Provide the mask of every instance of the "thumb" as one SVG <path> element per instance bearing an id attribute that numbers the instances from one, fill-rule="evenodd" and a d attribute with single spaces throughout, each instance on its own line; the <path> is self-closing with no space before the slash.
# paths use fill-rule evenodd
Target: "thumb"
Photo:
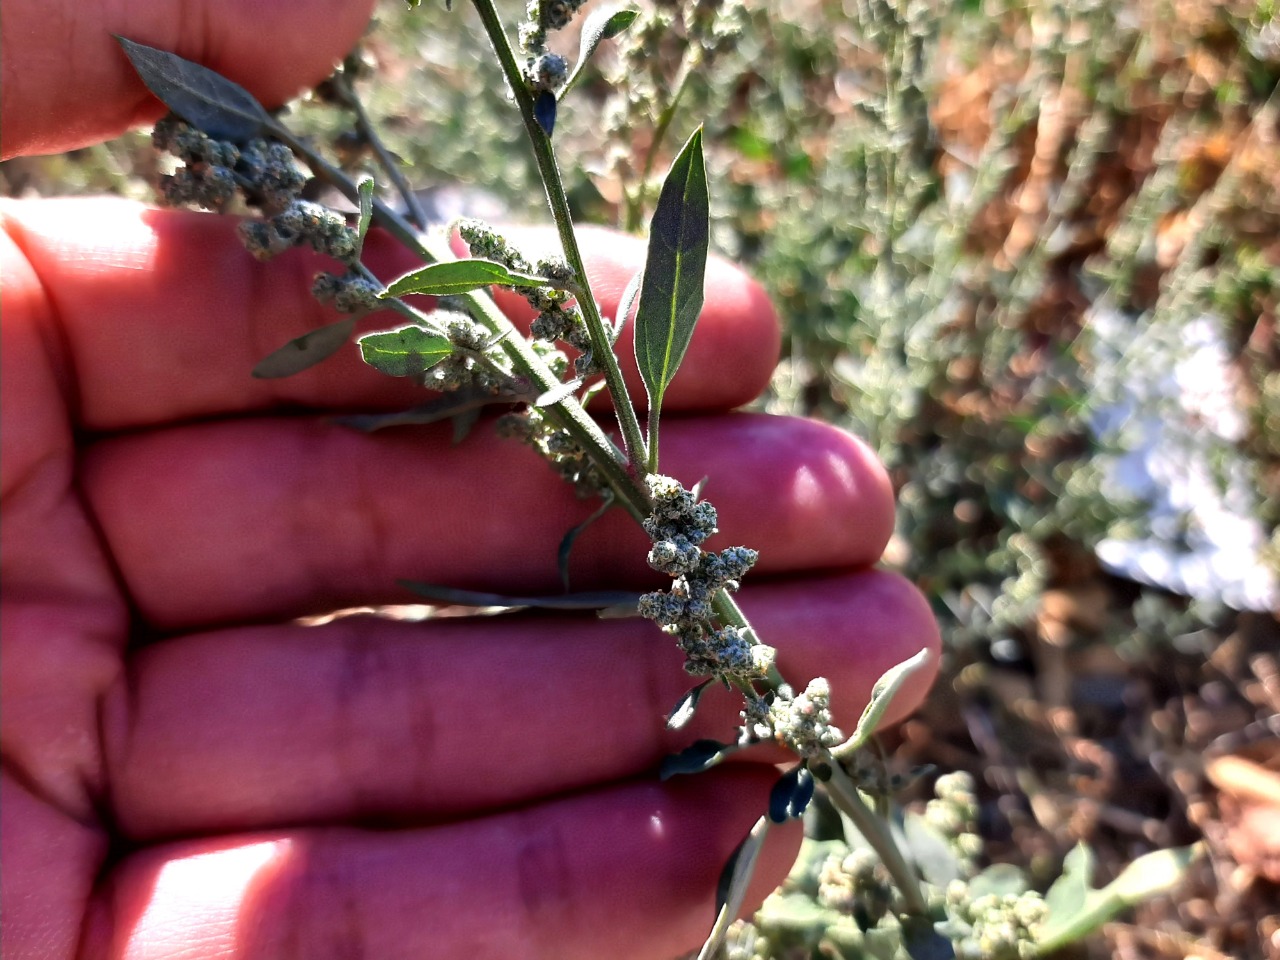
<path id="1" fill-rule="evenodd" d="M 267 106 L 274 106 L 324 78 L 361 35 L 375 0 L 154 0 L 137 3 L 109 3 L 104 0 L 5 0 L 4 28 L 0 36 L 0 65 L 3 129 L 0 138 L 0 159 L 23 154 L 55 153 L 96 143 L 159 116 L 163 109 L 138 78 L 112 35 L 116 34 L 193 59 L 243 85 Z"/>

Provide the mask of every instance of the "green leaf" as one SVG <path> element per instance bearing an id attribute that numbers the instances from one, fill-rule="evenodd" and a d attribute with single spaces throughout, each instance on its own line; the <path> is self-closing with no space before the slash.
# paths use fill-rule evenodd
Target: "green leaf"
<path id="1" fill-rule="evenodd" d="M 337 352 L 351 338 L 356 326 L 356 317 L 348 317 L 310 332 L 290 341 L 264 358 L 254 367 L 252 374 L 255 378 L 266 379 L 288 377 L 307 369 Z"/>
<path id="2" fill-rule="evenodd" d="M 243 142 L 262 135 L 275 127 L 275 121 L 247 90 L 212 70 L 171 53 L 117 36 L 117 40 L 147 88 L 174 113 L 210 137 Z"/>
<path id="3" fill-rule="evenodd" d="M 664 392 L 676 373 L 690 341 L 702 306 L 709 231 L 709 204 L 702 148 L 702 131 L 700 126 L 681 150 L 666 176 L 651 223 L 647 257 L 635 324 L 635 354 L 649 397 L 651 422 L 656 422 L 656 412 L 660 409 Z"/>
<path id="4" fill-rule="evenodd" d="M 478 258 L 443 262 L 429 265 L 399 277 L 388 286 L 382 297 L 398 297 L 411 294 L 454 295 L 497 284 L 518 287 L 537 287 L 550 285 L 546 279 L 514 272 L 502 264 Z"/>
<path id="5" fill-rule="evenodd" d="M 713 678 L 707 678 L 683 695 L 668 716 L 666 725 L 669 730 L 683 729 L 693 717 L 702 694 L 711 683 Z"/>
<path id="6" fill-rule="evenodd" d="M 886 671 L 875 684 L 869 701 L 852 736 L 835 750 L 840 757 L 847 756 L 860 747 L 874 734 L 892 701 L 908 678 L 928 662 L 930 652 L 923 648 L 916 655 Z"/>
<path id="7" fill-rule="evenodd" d="M 1031 888 L 1026 875 L 1016 864 L 996 863 L 979 872 L 969 883 L 969 891 L 968 895 L 970 900 L 989 894 L 1001 896 L 1008 894 L 1020 895 Z"/>
<path id="8" fill-rule="evenodd" d="M 573 70 L 560 91 L 561 98 L 572 88 L 579 78 L 584 68 L 602 41 L 615 38 L 629 27 L 638 15 L 638 10 L 629 8 L 604 7 L 593 11 L 583 23 L 581 34 L 579 54 Z"/>
<path id="9" fill-rule="evenodd" d="M 357 340 L 364 361 L 387 375 L 398 377 L 421 375 L 453 352 L 453 346 L 447 338 L 430 333 L 422 327 L 411 324 L 397 329 L 364 335 Z"/>
<path id="10" fill-rule="evenodd" d="M 709 960 L 718 955 L 730 925 L 741 911 L 759 854 L 763 846 L 770 824 L 767 817 L 761 816 L 731 855 L 722 871 L 717 887 L 716 918 L 712 931 L 698 955 L 698 960 Z"/>
<path id="11" fill-rule="evenodd" d="M 358 240 L 362 245 L 372 220 L 375 183 L 372 177 L 365 175 L 357 182 L 357 187 L 359 202 L 359 216 L 357 224 Z M 354 259 L 359 260 L 358 252 Z"/>
<path id="12" fill-rule="evenodd" d="M 904 819 L 903 831 L 911 858 L 926 881 L 933 885 L 944 889 L 952 880 L 961 878 L 960 864 L 943 835 L 927 823 L 924 817 L 914 813 L 907 813 Z"/>
<path id="13" fill-rule="evenodd" d="M 1046 955 L 1089 934 L 1124 910 L 1151 897 L 1171 892 L 1182 880 L 1189 865 L 1204 853 L 1201 845 L 1157 851 L 1140 857 L 1123 870 L 1115 880 L 1100 890 L 1090 889 L 1094 858 L 1088 847 L 1079 843 L 1064 860 L 1064 873 L 1051 887 L 1045 898 L 1049 914 L 1035 946 L 1037 955 Z"/>
<path id="14" fill-rule="evenodd" d="M 397 581 L 400 585 L 424 598 L 435 602 L 461 606 L 484 607 L 534 608 L 560 610 L 596 610 L 627 602 L 634 606 L 641 594 L 625 591 L 587 591 L 569 594 L 542 596 L 515 596 L 459 589 L 416 581 L 402 579 Z"/>

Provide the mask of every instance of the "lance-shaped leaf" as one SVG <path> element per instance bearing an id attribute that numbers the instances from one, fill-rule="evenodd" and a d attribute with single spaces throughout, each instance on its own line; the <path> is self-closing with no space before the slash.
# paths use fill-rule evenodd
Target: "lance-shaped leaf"
<path id="1" fill-rule="evenodd" d="M 550 285 L 546 279 L 514 272 L 502 264 L 482 259 L 466 259 L 431 264 L 399 277 L 390 284 L 381 296 L 386 297 L 397 297 L 413 294 L 423 294 L 444 296 L 460 294 L 495 284 L 517 287 L 536 287 Z"/>
<path id="2" fill-rule="evenodd" d="M 602 41 L 616 37 L 628 28 L 638 16 L 638 10 L 629 8 L 604 7 L 593 11 L 583 23 L 578 57 L 572 72 L 561 89 L 560 97 L 564 96 L 574 85 L 581 75 L 584 68 Z"/>
<path id="3" fill-rule="evenodd" d="M 305 334 L 290 341 L 261 360 L 253 369 L 252 375 L 257 378 L 267 379 L 291 376 L 310 367 L 332 355 L 349 341 L 356 327 L 356 317 L 348 317 Z"/>
<path id="4" fill-rule="evenodd" d="M 169 52 L 117 37 L 119 43 L 146 86 L 174 113 L 212 138 L 243 142 L 262 135 L 276 125 L 269 114 L 246 89 L 210 69 Z"/>
<path id="5" fill-rule="evenodd" d="M 596 510 L 581 522 L 569 530 L 562 539 L 557 551 L 557 565 L 562 583 L 567 591 L 569 587 L 570 577 L 569 565 L 572 550 L 579 536 L 595 522 L 601 518 L 613 506 L 615 498 L 612 490 L 606 490 L 602 496 L 602 501 Z"/>
<path id="6" fill-rule="evenodd" d="M 709 231 L 709 203 L 702 147 L 702 128 L 697 129 L 672 164 L 662 188 L 650 226 L 648 250 L 635 324 L 634 344 L 638 367 L 648 391 L 651 423 L 656 421 L 656 411 L 661 407 L 663 395 L 679 367 L 692 336 L 702 306 Z"/>
<path id="7" fill-rule="evenodd" d="M 908 678 L 928 662 L 929 651 L 923 648 L 916 655 L 886 671 L 876 682 L 869 701 L 852 736 L 832 752 L 839 758 L 848 758 L 874 734 L 892 701 Z"/>
<path id="8" fill-rule="evenodd" d="M 536 98 L 533 106 L 533 110 L 535 119 L 547 137 L 551 137 L 554 129 L 557 113 L 557 99 L 555 94 L 548 90 L 544 90 Z"/>
<path id="9" fill-rule="evenodd" d="M 367 432 L 402 426 L 431 424 L 473 412 L 478 414 L 486 405 L 507 404 L 524 399 L 515 391 L 494 393 L 482 388 L 459 388 L 431 401 L 405 410 L 386 413 L 344 415 L 333 419 L 341 425 Z"/>
<path id="10" fill-rule="evenodd" d="M 358 341 L 364 361 L 387 375 L 398 377 L 421 375 L 453 352 L 453 346 L 447 338 L 433 334 L 419 326 L 411 324 L 397 329 L 363 335 Z"/>

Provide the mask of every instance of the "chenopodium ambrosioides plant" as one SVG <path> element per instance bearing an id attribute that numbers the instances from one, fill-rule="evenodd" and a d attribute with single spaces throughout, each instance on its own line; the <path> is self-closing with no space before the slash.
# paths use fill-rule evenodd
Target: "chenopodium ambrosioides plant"
<path id="1" fill-rule="evenodd" d="M 655 621 L 685 654 L 687 672 L 703 679 L 676 704 L 667 721 L 674 730 L 686 725 L 711 682 L 741 691 L 743 722 L 733 742 L 700 740 L 664 763 L 663 778 L 707 770 L 735 751 L 768 741 L 790 748 L 798 760 L 776 783 L 765 811 L 731 857 L 722 874 L 714 924 L 700 956 L 716 956 L 741 905 L 769 825 L 802 816 L 820 782 L 828 799 L 871 848 L 896 887 L 891 908 L 903 918 L 901 944 L 912 956 L 954 956 L 945 928 L 946 914 L 922 893 L 920 865 L 901 850 L 889 823 L 870 808 L 850 771 L 903 681 L 926 662 L 925 650 L 881 677 L 855 732 L 847 738 L 832 722 L 828 681 L 817 677 L 798 693 L 778 672 L 774 649 L 761 641 L 732 596 L 758 556 L 744 545 L 709 553 L 701 546 L 716 530 L 716 510 L 694 490 L 659 472 L 660 426 L 664 395 L 682 360 L 701 310 L 709 228 L 708 193 L 700 128 L 686 141 L 667 173 L 650 223 L 647 263 L 624 294 L 618 314 L 608 323 L 590 290 L 551 143 L 558 106 L 600 43 L 623 32 L 638 15 L 633 9 L 602 9 L 586 18 L 576 65 L 546 48 L 549 34 L 567 25 L 585 0 L 531 0 L 513 47 L 491 0 L 473 0 L 521 116 L 561 241 L 563 255 L 530 262 L 487 223 L 466 220 L 456 225 L 472 256 L 456 260 L 444 235 L 431 232 L 412 192 L 374 132 L 352 88 L 360 60 L 351 56 L 325 86 L 326 95 L 355 114 L 358 135 L 370 145 L 407 211 L 403 216 L 375 197 L 372 178 L 354 181 L 267 111 L 243 88 L 197 63 L 121 38 L 123 49 L 150 90 L 171 109 L 153 132 L 154 144 L 181 163 L 159 186 L 165 202 L 223 211 L 240 201 L 259 215 L 241 221 L 239 232 L 248 252 L 262 260 L 303 244 L 338 261 L 341 269 L 317 275 L 311 293 L 345 316 L 292 341 L 258 363 L 255 377 L 286 377 L 318 363 L 350 342 L 360 316 L 388 308 L 400 315 L 403 325 L 357 338 L 363 361 L 391 377 L 411 378 L 444 395 L 402 414 L 348 418 L 359 429 L 451 419 L 462 435 L 485 404 L 506 404 L 514 409 L 498 420 L 500 430 L 535 447 L 581 495 L 601 497 L 601 505 L 588 523 L 616 504 L 631 513 L 650 537 L 649 565 L 672 578 L 669 589 L 628 598 L 630 611 Z M 360 260 L 366 233 L 377 222 L 425 264 L 385 285 Z M 618 606 L 618 594 L 510 599 L 406 582 L 428 598 L 465 603 L 581 608 Z M 612 349 L 625 322 L 633 322 L 636 358 L 648 395 L 647 429 L 642 429 Z M 520 292 L 538 313 L 527 340 L 506 320 L 487 292 L 495 286 Z M 300 197 L 308 178 L 297 165 L 300 158 L 315 178 L 340 191 L 359 208 L 355 219 Z M 585 411 L 585 404 L 599 388 L 610 393 L 623 441 L 618 446 Z M 438 308 L 424 312 L 404 300 L 415 293 L 436 296 Z M 562 574 L 582 525 L 566 533 L 559 556 Z M 572 363 L 560 343 L 578 352 Z"/>

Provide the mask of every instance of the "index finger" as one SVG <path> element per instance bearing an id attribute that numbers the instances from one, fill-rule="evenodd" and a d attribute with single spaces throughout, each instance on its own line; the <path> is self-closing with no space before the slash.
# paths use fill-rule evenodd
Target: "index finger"
<path id="1" fill-rule="evenodd" d="M 121 200 L 76 200 L 0 203 L 0 219 L 31 267 L 5 270 L 4 302 L 21 310 L 40 303 L 49 343 L 63 343 L 75 381 L 68 398 L 80 426 L 92 430 L 116 430 L 158 425 L 177 420 L 286 408 L 315 410 L 398 409 L 423 401 L 425 391 L 405 380 L 390 379 L 364 365 L 353 346 L 293 378 L 255 381 L 249 374 L 259 360 L 288 341 L 341 317 L 309 295 L 314 273 L 335 267 L 332 261 L 298 248 L 264 265 L 248 255 L 236 237 L 233 218 L 192 212 L 155 210 Z M 708 300 L 684 365 L 667 395 L 668 409 L 725 410 L 749 401 L 764 387 L 776 360 L 779 340 L 776 317 L 762 289 L 731 264 L 713 257 L 708 265 Z M 605 312 L 612 315 L 623 287 L 642 263 L 645 244 L 637 239 L 599 230 L 591 234 L 588 273 Z M 421 264 L 388 237 L 375 231 L 366 246 L 368 263 L 384 281 Z M 361 321 L 364 330 L 399 326 L 400 319 L 385 311 Z M 629 383 L 633 396 L 645 396 L 632 362 Z M 39 291 L 23 287 L 38 282 Z"/>

